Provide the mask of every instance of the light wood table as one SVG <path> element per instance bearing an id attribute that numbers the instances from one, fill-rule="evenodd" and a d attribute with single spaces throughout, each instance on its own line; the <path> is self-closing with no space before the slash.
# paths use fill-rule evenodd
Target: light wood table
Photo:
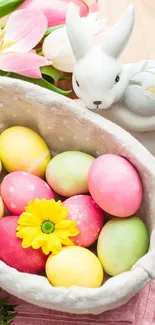
<path id="1" fill-rule="evenodd" d="M 98 0 L 100 9 L 102 16 L 107 17 L 110 24 L 112 24 L 117 21 L 118 18 L 122 15 L 124 11 L 128 6 L 129 4 L 133 3 L 135 10 L 136 14 L 135 25 L 132 35 L 127 47 L 124 51 L 122 55 L 122 59 L 124 63 L 136 62 L 142 59 L 155 59 L 155 0 L 131 0 L 133 1 L 127 0 Z"/>

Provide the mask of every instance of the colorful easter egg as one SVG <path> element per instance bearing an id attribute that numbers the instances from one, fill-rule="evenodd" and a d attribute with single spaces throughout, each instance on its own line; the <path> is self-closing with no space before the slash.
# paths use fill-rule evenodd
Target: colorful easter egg
<path id="1" fill-rule="evenodd" d="M 26 172 L 22 172 L 18 171 L 19 172 L 14 172 L 7 175 L 3 180 L 1 186 L 1 195 L 4 203 L 9 212 L 13 215 L 18 215 L 18 216 L 24 211 L 24 207 L 31 201 L 32 201 L 36 198 L 40 199 L 45 198 L 49 200 L 54 198 L 54 196 L 53 192 L 49 186 L 45 181 L 38 177 L 30 173 Z"/>
<path id="2" fill-rule="evenodd" d="M 104 222 L 104 214 L 103 210 L 100 209 L 94 201 L 91 196 L 87 195 L 78 195 L 67 199 L 67 200 L 63 202 L 63 205 L 67 207 L 69 212 L 68 219 L 77 221 L 77 228 L 79 229 L 80 233 L 76 236 L 71 238 L 75 245 L 84 246 L 82 247 L 87 247 L 94 243 L 98 237 L 99 233 L 101 230 L 103 226 Z"/>
<path id="3" fill-rule="evenodd" d="M 46 274 L 50 283 L 54 286 L 59 287 L 63 287 L 68 288 L 74 286 L 78 286 L 90 288 L 95 288 L 99 287 L 102 283 L 104 274 L 103 273 L 103 269 L 101 264 L 98 258 L 92 252 L 85 248 L 77 246 L 72 246 L 68 247 L 64 247 L 57 255 L 50 255 L 47 260 L 46 265 Z"/>
<path id="4" fill-rule="evenodd" d="M 0 218 L 4 216 L 4 206 L 1 196 L 0 199 Z"/>
<path id="5" fill-rule="evenodd" d="M 95 158 L 85 153 L 76 151 L 69 151 L 67 152 L 61 153 L 53 158 L 49 164 L 46 171 L 46 179 L 48 183 L 53 189 L 57 193 L 63 196 L 68 197 L 79 194 L 83 194 L 88 193 L 88 172 L 91 165 Z"/>
<path id="6" fill-rule="evenodd" d="M 130 270 L 135 263 L 144 255 L 147 253 L 149 244 L 149 235 L 146 227 L 144 223 L 140 218 L 136 217 L 131 217 L 129 218 L 114 218 L 107 222 L 100 233 L 97 246 L 97 253 L 100 260 L 106 273 L 112 276 L 115 276 L 123 272 Z"/>
<path id="7" fill-rule="evenodd" d="M 44 176 L 46 168 L 51 158 L 49 150 L 45 142 L 37 133 L 30 129 L 22 126 L 14 126 L 5 130 L 0 136 L 0 159 L 1 159 L 5 169 L 9 172 L 18 171 L 27 171 L 32 173 L 40 177 Z"/>
<path id="8" fill-rule="evenodd" d="M 90 168 L 88 178 L 89 190 L 93 198 L 98 205 L 105 211 L 112 215 L 120 217 L 125 217 L 133 215 L 139 208 L 141 204 L 142 200 L 142 184 L 139 176 L 136 170 L 129 161 L 122 157 L 117 155 L 109 154 L 101 156 L 95 160 Z"/>
<path id="9" fill-rule="evenodd" d="M 16 233 L 17 223 L 19 217 L 15 216 L 10 216 L 0 219 L 0 259 L 8 265 L 16 269 L 21 272 L 31 273 L 32 274 L 37 274 L 43 271 L 45 267 L 46 259 L 47 261 L 47 256 L 43 254 L 42 250 L 41 249 L 35 250 L 32 248 L 22 248 L 21 243 L 22 245 L 22 240 L 16 237 Z"/>

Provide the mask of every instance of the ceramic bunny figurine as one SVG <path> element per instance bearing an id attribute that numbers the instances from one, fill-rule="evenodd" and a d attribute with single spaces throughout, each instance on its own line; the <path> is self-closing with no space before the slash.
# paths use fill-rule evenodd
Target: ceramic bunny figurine
<path id="1" fill-rule="evenodd" d="M 68 36 L 76 59 L 76 63 L 74 67 L 73 76 L 73 87 L 76 94 L 84 103 L 86 107 L 113 121 L 129 131 L 141 141 L 145 143 L 142 139 L 146 140 L 141 133 L 151 131 L 155 131 L 155 61 L 141 61 L 135 64 L 121 64 L 120 56 L 128 42 L 132 32 L 134 24 L 134 9 L 133 4 L 129 6 L 121 18 L 111 27 L 104 32 L 103 45 L 99 47 L 93 45 L 91 32 L 86 24 L 84 25 L 74 5 L 71 2 L 68 7 L 66 22 Z M 155 132 L 154 139 L 155 141 Z"/>

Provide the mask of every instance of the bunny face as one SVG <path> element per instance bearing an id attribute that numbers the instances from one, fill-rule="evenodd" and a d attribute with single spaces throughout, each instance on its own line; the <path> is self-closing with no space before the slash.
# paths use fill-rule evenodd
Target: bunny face
<path id="1" fill-rule="evenodd" d="M 76 94 L 85 103 L 86 107 L 93 110 L 98 109 L 107 109 L 115 102 L 119 101 L 123 95 L 124 92 L 127 85 L 127 78 L 124 71 L 123 66 L 120 61 L 120 56 L 130 37 L 134 23 L 134 9 L 132 5 L 130 5 L 124 14 L 115 25 L 108 29 L 104 34 L 103 45 L 98 47 L 93 45 L 93 36 L 88 25 L 84 24 L 77 11 L 74 5 L 71 2 L 68 6 L 66 20 L 66 24 L 68 36 L 77 62 L 76 62 L 73 73 L 73 87 Z"/>
<path id="2" fill-rule="evenodd" d="M 121 99 L 125 90 L 127 83 L 127 79 L 123 69 L 123 67 L 119 59 L 116 60 L 108 55 L 103 53 L 102 49 L 98 47 L 94 47 L 92 51 L 82 59 L 76 63 L 74 70 L 73 77 L 73 87 L 76 94 L 79 98 L 83 100 L 85 106 L 91 110 L 100 109 L 106 109 L 116 102 Z"/>

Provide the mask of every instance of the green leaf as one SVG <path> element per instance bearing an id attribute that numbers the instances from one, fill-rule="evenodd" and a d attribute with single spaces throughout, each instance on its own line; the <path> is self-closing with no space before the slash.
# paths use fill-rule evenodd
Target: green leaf
<path id="1" fill-rule="evenodd" d="M 7 314 L 7 312 L 4 308 L 1 312 L 0 310 L 0 316 L 6 316 Z"/>
<path id="2" fill-rule="evenodd" d="M 8 73 L 1 70 L 0 71 L 0 76 L 6 76 L 7 74 Z M 0 301 L 1 301 L 1 300 L 0 299 Z"/>
<path id="3" fill-rule="evenodd" d="M 1 18 L 11 13 L 12 12 L 22 4 L 25 0 L 4 0 L 0 2 L 0 18 Z"/>
<path id="4" fill-rule="evenodd" d="M 44 79 L 32 79 L 32 81 L 31 82 L 36 84 L 42 87 L 53 91 L 62 95 L 67 95 L 71 93 L 72 91 L 73 90 L 67 91 L 65 91 L 55 86 Z"/>
<path id="5" fill-rule="evenodd" d="M 0 307 L 4 306 L 5 302 L 4 300 L 0 300 Z"/>
<path id="6" fill-rule="evenodd" d="M 36 52 L 37 54 L 41 54 L 42 52 L 42 47 L 38 47 L 37 49 L 36 47 Z"/>
<path id="7" fill-rule="evenodd" d="M 49 82 L 44 79 L 45 78 L 39 79 L 35 79 L 22 76 L 15 73 L 9 72 L 10 73 L 0 70 L 0 76 L 7 76 L 11 78 L 27 81 L 27 82 L 35 84 L 52 91 L 60 94 L 65 96 L 71 93 L 72 91 L 73 90 L 65 91 L 55 86 Z"/>
<path id="8" fill-rule="evenodd" d="M 14 313 L 10 314 L 4 317 L 4 319 L 5 321 L 13 319 L 17 314 L 18 313 Z"/>
<path id="9" fill-rule="evenodd" d="M 4 325 L 10 325 L 10 323 L 4 321 L 3 324 Z"/>
<path id="10" fill-rule="evenodd" d="M 50 66 L 43 66 L 45 67 L 41 67 L 41 70 L 40 68 L 42 75 L 50 76 L 49 77 L 55 82 L 57 82 L 61 78 L 63 73 L 62 72 L 55 69 L 54 67 Z"/>
<path id="11" fill-rule="evenodd" d="M 14 311 L 14 306 L 10 305 L 5 305 L 5 310 L 8 311 Z"/>

